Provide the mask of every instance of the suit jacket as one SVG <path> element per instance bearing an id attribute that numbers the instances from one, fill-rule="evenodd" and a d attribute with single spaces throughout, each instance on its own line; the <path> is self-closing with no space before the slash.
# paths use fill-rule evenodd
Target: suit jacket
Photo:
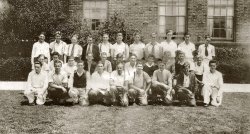
<path id="1" fill-rule="evenodd" d="M 191 92 L 196 93 L 198 90 L 198 85 L 195 74 L 194 73 L 190 73 L 189 75 L 190 83 L 188 88 Z M 182 73 L 178 75 L 177 78 L 176 87 L 177 89 L 181 87 L 183 87 L 184 79 L 184 73 Z"/>
<path id="2" fill-rule="evenodd" d="M 90 70 L 90 74 L 91 76 L 94 71 L 95 73 L 96 68 L 96 62 L 93 61 L 91 64 Z M 84 61 L 84 70 L 87 71 L 88 71 L 88 62 L 86 61 Z"/>
<path id="3" fill-rule="evenodd" d="M 92 48 L 93 58 L 95 59 L 92 59 L 96 62 L 98 62 L 100 60 L 100 56 L 99 47 L 96 45 L 92 44 Z M 88 43 L 87 45 L 83 46 L 82 57 L 83 60 L 86 61 L 86 55 L 87 53 L 86 52 L 88 47 Z"/>

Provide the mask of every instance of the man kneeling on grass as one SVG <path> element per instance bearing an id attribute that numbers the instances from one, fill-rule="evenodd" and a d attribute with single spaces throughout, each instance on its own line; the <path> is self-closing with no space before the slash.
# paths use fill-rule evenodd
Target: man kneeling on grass
<path id="1" fill-rule="evenodd" d="M 90 91 L 89 92 L 88 94 L 89 96 L 89 103 L 92 104 L 99 104 L 110 105 L 110 73 L 104 71 L 104 66 L 102 62 L 99 62 L 97 65 L 97 71 L 96 71 L 92 74 L 91 79 L 89 86 L 90 89 L 86 89 Z"/>
<path id="2" fill-rule="evenodd" d="M 222 74 L 218 71 L 216 70 L 217 64 L 215 60 L 210 60 L 209 63 L 210 71 L 204 73 L 203 76 L 203 81 L 202 81 L 204 85 L 202 90 L 202 94 L 204 99 L 204 106 L 207 107 L 209 105 L 210 101 L 210 96 L 211 98 L 211 105 L 216 106 L 217 106 L 221 105 L 222 101 L 222 97 L 223 93 L 222 89 L 223 83 L 223 79 Z"/>
<path id="3" fill-rule="evenodd" d="M 152 87 L 151 85 L 152 94 L 148 97 L 152 98 L 153 103 L 155 103 L 158 99 L 158 95 L 162 97 L 161 98 L 163 101 L 164 105 L 171 105 L 172 103 L 172 96 L 173 92 L 172 87 L 172 77 L 171 72 L 165 69 L 165 64 L 161 61 L 163 60 L 158 60 L 158 65 L 159 69 L 154 71 L 152 79 Z"/>
<path id="4" fill-rule="evenodd" d="M 35 70 L 31 71 L 28 76 L 27 87 L 24 92 L 24 94 L 28 99 L 30 107 L 31 106 L 35 105 L 34 101 L 36 95 L 36 104 L 41 105 L 43 105 L 45 103 L 47 94 L 48 80 L 47 72 L 43 71 L 41 71 L 42 65 L 42 63 L 40 62 L 35 62 L 34 65 Z"/>
<path id="5" fill-rule="evenodd" d="M 140 105 L 146 105 L 148 104 L 147 97 L 147 93 L 149 90 L 151 86 L 151 79 L 149 75 L 145 72 L 143 70 L 143 63 L 141 62 L 137 62 L 136 68 L 137 66 L 136 72 L 134 74 L 132 79 L 130 80 L 129 85 L 130 88 L 128 92 L 129 94 L 129 102 L 131 103 L 135 103 L 135 102 Z"/>
<path id="6" fill-rule="evenodd" d="M 61 71 L 62 63 L 61 61 L 55 60 L 54 63 L 55 71 L 50 73 L 49 79 L 49 83 L 48 94 L 51 99 L 52 99 L 55 104 L 62 104 L 66 102 L 66 98 L 68 97 L 68 92 L 67 87 L 68 81 L 67 74 L 65 72 Z"/>
<path id="7" fill-rule="evenodd" d="M 197 90 L 198 86 L 195 74 L 189 71 L 190 70 L 190 66 L 189 62 L 186 62 L 182 65 L 184 66 L 182 73 L 179 74 L 176 79 L 177 79 L 176 90 L 177 99 L 181 102 L 180 103 L 181 106 L 185 104 L 191 106 L 196 106 L 195 95 L 195 94 Z"/>
<path id="8" fill-rule="evenodd" d="M 85 71 L 84 68 L 84 63 L 83 61 L 79 61 L 77 64 L 77 69 L 70 77 L 69 82 L 69 86 L 70 90 L 69 91 L 69 95 L 73 100 L 73 105 L 78 103 L 82 106 L 86 106 L 89 105 L 88 95 L 88 91 L 86 87 L 88 85 L 87 82 L 90 78 L 90 76 L 89 72 Z"/>

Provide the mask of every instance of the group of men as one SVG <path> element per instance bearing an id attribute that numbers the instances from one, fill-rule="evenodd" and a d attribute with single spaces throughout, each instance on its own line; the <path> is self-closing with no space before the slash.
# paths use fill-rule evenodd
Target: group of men
<path id="1" fill-rule="evenodd" d="M 215 50 L 214 46 L 210 44 L 211 39 L 208 35 L 205 39 L 205 44 L 200 45 L 197 52 L 194 44 L 190 40 L 190 36 L 188 33 L 184 35 L 184 41 L 178 45 L 172 40 L 173 30 L 167 32 L 167 39 L 158 44 L 156 32 L 151 34 L 151 41 L 146 45 L 141 41 L 141 37 L 138 33 L 134 35 L 134 44 L 128 45 L 123 42 L 123 37 L 122 33 L 117 33 L 116 43 L 112 45 L 109 41 L 109 34 L 103 34 L 103 41 L 96 46 L 91 36 L 87 36 L 87 44 L 82 46 L 78 44 L 78 36 L 73 36 L 69 45 L 62 41 L 60 32 L 55 32 L 55 41 L 49 44 L 44 41 L 45 37 L 43 33 L 39 35 L 39 40 L 33 46 L 31 60 L 33 68 L 28 77 L 28 85 L 24 92 L 29 101 L 29 105 L 41 105 L 45 103 L 47 98 L 51 98 L 54 104 L 62 104 L 70 99 L 73 105 L 78 104 L 84 106 L 92 104 L 102 104 L 112 106 L 116 105 L 123 106 L 128 106 L 135 103 L 139 105 L 148 105 L 149 102 L 156 104 L 159 102 L 165 105 L 171 105 L 174 100 L 178 100 L 180 105 L 196 106 L 196 99 L 202 100 L 205 106 L 213 105 L 218 107 L 222 101 L 222 91 L 223 81 L 222 74 L 216 70 L 217 64 L 215 60 Z M 52 55 L 52 60 L 49 59 Z"/>

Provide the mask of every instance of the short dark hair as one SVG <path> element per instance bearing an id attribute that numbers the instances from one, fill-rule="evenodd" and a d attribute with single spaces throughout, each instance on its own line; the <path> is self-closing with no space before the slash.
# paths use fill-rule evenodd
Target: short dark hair
<path id="1" fill-rule="evenodd" d="M 84 61 L 80 60 L 77 62 L 77 64 L 82 63 L 84 66 Z"/>
<path id="2" fill-rule="evenodd" d="M 130 59 L 133 55 L 134 56 L 137 58 L 137 55 L 133 53 L 129 56 Z"/>
<path id="3" fill-rule="evenodd" d="M 191 36 L 191 34 L 187 32 L 185 34 L 184 32 L 184 37 L 187 35 Z"/>
<path id="4" fill-rule="evenodd" d="M 155 59 L 155 56 L 153 54 L 149 54 L 148 57 L 148 58 L 152 58 Z"/>
<path id="5" fill-rule="evenodd" d="M 57 56 L 61 55 L 57 52 L 53 52 L 52 55 L 52 56 L 57 55 Z"/>
<path id="6" fill-rule="evenodd" d="M 45 32 L 42 32 L 38 35 L 41 36 L 39 35 L 44 35 L 45 37 Z"/>
<path id="7" fill-rule="evenodd" d="M 122 53 L 118 53 L 116 56 L 116 58 L 123 58 L 123 54 Z"/>
<path id="8" fill-rule="evenodd" d="M 35 64 L 33 65 L 38 64 L 41 66 L 42 66 L 42 63 L 38 61 L 37 61 L 33 63 Z"/>
<path id="9" fill-rule="evenodd" d="M 55 34 L 55 36 L 59 35 L 60 37 L 62 35 L 60 31 L 56 31 Z"/>
<path id="10" fill-rule="evenodd" d="M 209 66 L 213 63 L 217 64 L 217 61 L 215 60 L 210 60 L 209 62 Z"/>
<path id="11" fill-rule="evenodd" d="M 143 62 L 141 61 L 137 61 L 136 65 L 142 65 L 143 67 Z"/>

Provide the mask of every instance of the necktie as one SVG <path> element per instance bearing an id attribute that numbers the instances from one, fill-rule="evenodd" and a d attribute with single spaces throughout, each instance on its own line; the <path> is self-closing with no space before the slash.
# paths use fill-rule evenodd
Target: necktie
<path id="1" fill-rule="evenodd" d="M 71 52 L 71 56 L 74 56 L 74 50 L 75 44 L 73 44 Z"/>
<path id="2" fill-rule="evenodd" d="M 155 55 L 155 45 L 153 45 L 152 50 L 152 55 L 156 56 Z"/>
<path id="3" fill-rule="evenodd" d="M 205 46 L 205 56 L 208 56 L 208 46 Z"/>

